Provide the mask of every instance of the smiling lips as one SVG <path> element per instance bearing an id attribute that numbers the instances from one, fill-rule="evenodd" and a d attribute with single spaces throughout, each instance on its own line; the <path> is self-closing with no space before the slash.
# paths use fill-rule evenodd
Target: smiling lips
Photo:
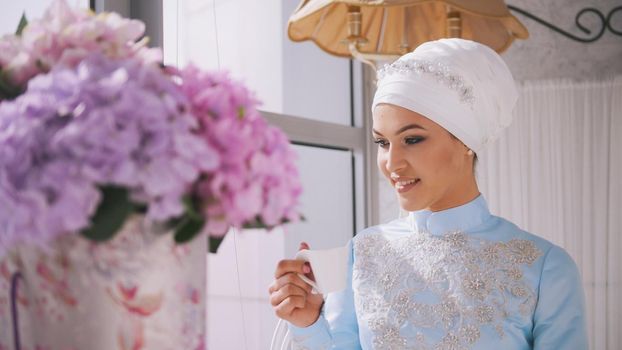
<path id="1" fill-rule="evenodd" d="M 416 178 L 394 177 L 392 173 L 391 177 L 393 186 L 394 186 L 398 193 L 404 193 L 408 191 L 418 184 L 420 181 L 420 179 Z"/>

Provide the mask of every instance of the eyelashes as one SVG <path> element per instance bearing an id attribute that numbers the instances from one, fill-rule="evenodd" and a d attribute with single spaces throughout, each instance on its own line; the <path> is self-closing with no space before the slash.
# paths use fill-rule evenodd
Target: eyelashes
<path id="1" fill-rule="evenodd" d="M 379 139 L 375 139 L 373 142 L 379 146 L 377 147 L 384 148 L 387 146 L 388 146 L 388 142 L 385 140 Z"/>
<path id="2" fill-rule="evenodd" d="M 423 137 L 408 137 L 404 139 L 404 143 L 407 145 L 414 145 L 419 143 L 425 140 L 425 138 Z M 381 139 L 374 139 L 374 143 L 378 145 L 378 147 L 383 148 L 385 148 L 389 146 L 389 142 L 387 140 Z"/>
<path id="3" fill-rule="evenodd" d="M 421 142 L 426 138 L 420 137 L 408 137 L 405 139 L 405 143 L 409 145 L 416 144 Z"/>

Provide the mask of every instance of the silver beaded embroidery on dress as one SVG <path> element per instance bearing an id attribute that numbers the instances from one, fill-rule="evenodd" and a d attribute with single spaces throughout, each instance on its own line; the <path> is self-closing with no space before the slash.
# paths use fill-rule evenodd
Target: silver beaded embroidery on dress
<path id="1" fill-rule="evenodd" d="M 454 232 L 436 236 L 426 233 L 417 233 L 391 240 L 381 235 L 370 235 L 359 237 L 355 242 L 354 249 L 353 284 L 355 304 L 360 322 L 366 324 L 372 332 L 373 349 L 470 349 L 479 338 L 482 327 L 492 327 L 500 338 L 504 336 L 502 325 L 509 314 L 518 312 L 527 316 L 535 309 L 536 293 L 523 280 L 522 265 L 530 265 L 543 254 L 532 241 L 515 239 L 505 242 L 492 241 L 475 238 L 461 232 Z M 420 330 L 435 329 L 443 332 L 440 339 L 427 339 Z"/>

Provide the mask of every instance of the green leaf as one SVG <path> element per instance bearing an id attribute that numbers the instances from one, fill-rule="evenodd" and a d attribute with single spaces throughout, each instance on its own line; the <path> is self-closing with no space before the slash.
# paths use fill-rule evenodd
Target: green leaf
<path id="1" fill-rule="evenodd" d="M 261 218 L 260 216 L 256 216 L 254 220 L 250 221 L 244 223 L 242 227 L 245 229 L 271 229 L 275 227 L 276 226 L 271 227 L 265 224 Z M 287 224 L 291 222 L 290 220 L 284 218 L 281 221 L 277 226 Z M 306 218 L 301 214 L 299 214 L 299 219 L 302 221 L 306 221 Z"/>
<path id="2" fill-rule="evenodd" d="M 210 253 L 217 253 L 217 251 L 220 245 L 224 239 L 224 236 L 220 237 L 214 237 L 210 236 L 209 238 L 208 247 Z"/>
<path id="3" fill-rule="evenodd" d="M 0 99 L 12 99 L 20 95 L 22 91 L 19 87 L 14 86 L 10 83 L 10 79 L 7 73 L 0 68 Z"/>
<path id="4" fill-rule="evenodd" d="M 186 215 L 185 218 L 180 225 L 176 228 L 174 238 L 176 243 L 180 244 L 185 243 L 190 241 L 201 232 L 201 231 L 206 221 L 201 218 L 197 219 Z"/>
<path id="5" fill-rule="evenodd" d="M 262 221 L 260 216 L 256 216 L 254 220 L 250 221 L 244 223 L 242 227 L 245 229 L 253 229 L 268 228 Z"/>
<path id="6" fill-rule="evenodd" d="M 146 214 L 148 210 L 148 206 L 144 204 L 134 204 L 134 211 L 137 213 L 142 214 Z"/>
<path id="7" fill-rule="evenodd" d="M 81 232 L 85 237 L 94 241 L 101 242 L 108 240 L 114 236 L 116 232 L 120 229 L 130 214 L 134 211 L 134 207 L 130 201 L 127 189 L 114 186 L 103 186 L 101 190 L 103 197 L 95 214 L 91 219 L 91 226 Z"/>
<path id="8" fill-rule="evenodd" d="M 186 215 L 191 218 L 198 220 L 202 219 L 202 217 L 196 208 L 196 204 L 193 197 L 188 195 L 183 197 L 182 201 L 184 206 Z"/>
<path id="9" fill-rule="evenodd" d="M 22 33 L 25 27 L 27 26 L 28 22 L 24 11 L 19 22 L 17 29 L 15 33 L 17 36 L 21 36 Z"/>
<path id="10" fill-rule="evenodd" d="M 5 100 L 10 100 L 12 98 L 10 94 L 3 89 L 1 85 L 0 86 L 0 101 Z"/>
<path id="11" fill-rule="evenodd" d="M 179 217 L 167 220 L 166 224 L 165 224 L 169 231 L 169 232 L 172 230 L 176 230 L 184 221 L 186 218 L 184 213 L 184 216 Z"/>

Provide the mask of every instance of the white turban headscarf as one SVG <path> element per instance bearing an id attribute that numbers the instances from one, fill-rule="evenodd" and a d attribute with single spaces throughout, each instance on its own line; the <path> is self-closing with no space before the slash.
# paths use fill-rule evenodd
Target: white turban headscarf
<path id="1" fill-rule="evenodd" d="M 446 129 L 477 154 L 499 136 L 500 132 L 512 122 L 512 111 L 518 97 L 516 86 L 510 71 L 500 56 L 487 46 L 470 40 L 452 38 L 428 42 L 419 46 L 412 52 L 404 55 L 393 63 L 378 71 L 378 85 L 372 106 L 372 112 L 377 105 L 383 103 L 399 106 L 421 114 Z"/>

